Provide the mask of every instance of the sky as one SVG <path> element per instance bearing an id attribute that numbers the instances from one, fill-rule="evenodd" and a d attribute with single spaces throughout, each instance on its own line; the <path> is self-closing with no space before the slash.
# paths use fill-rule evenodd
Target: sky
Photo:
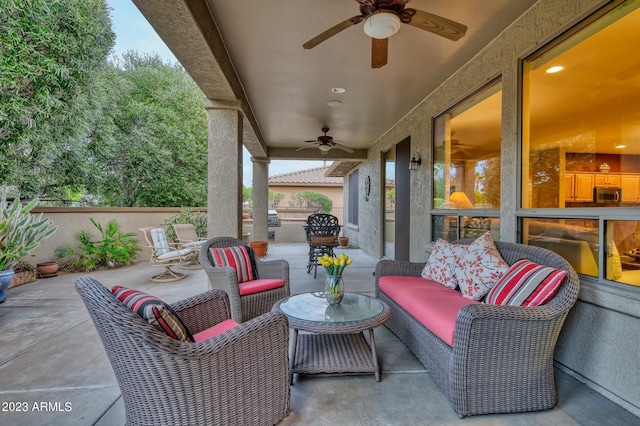
<path id="1" fill-rule="evenodd" d="M 116 41 L 112 55 L 119 56 L 131 49 L 140 53 L 157 53 L 165 62 L 174 63 L 178 61 L 136 7 L 131 0 L 106 0 L 110 7 L 114 33 L 116 33 Z M 298 170 L 323 166 L 323 161 L 306 161 L 302 163 L 298 161 L 272 160 L 269 166 L 269 176 L 285 173 Z M 243 148 L 243 184 L 248 187 L 252 186 L 252 170 L 253 166 L 248 151 Z"/>

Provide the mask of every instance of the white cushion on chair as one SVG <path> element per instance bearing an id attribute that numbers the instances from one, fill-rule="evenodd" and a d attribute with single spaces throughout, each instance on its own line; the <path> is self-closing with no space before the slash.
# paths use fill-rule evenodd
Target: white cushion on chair
<path id="1" fill-rule="evenodd" d="M 169 252 L 169 248 L 165 232 L 163 228 L 152 228 L 151 231 L 151 235 L 154 247 L 158 255 L 163 255 Z"/>
<path id="2" fill-rule="evenodd" d="M 167 260 L 175 258 L 180 258 L 181 256 L 185 256 L 191 253 L 192 253 L 192 249 L 188 248 L 183 249 L 170 251 L 169 251 L 157 257 L 158 260 Z"/>

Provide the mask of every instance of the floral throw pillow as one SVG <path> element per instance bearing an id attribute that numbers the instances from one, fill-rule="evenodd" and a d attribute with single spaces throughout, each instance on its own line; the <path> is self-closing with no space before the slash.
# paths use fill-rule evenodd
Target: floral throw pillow
<path id="1" fill-rule="evenodd" d="M 501 256 L 492 239 L 489 232 L 487 232 L 477 239 L 467 247 L 466 251 L 462 257 L 456 262 L 456 268 L 455 272 L 463 297 L 474 300 L 481 300 L 491 289 L 509 268 L 509 266 Z"/>
<path id="2" fill-rule="evenodd" d="M 429 258 L 422 271 L 421 276 L 426 279 L 430 279 L 454 290 L 458 285 L 458 281 L 455 274 L 456 260 L 460 258 L 466 251 L 467 246 L 459 244 L 452 244 L 442 239 L 438 239 Z"/>

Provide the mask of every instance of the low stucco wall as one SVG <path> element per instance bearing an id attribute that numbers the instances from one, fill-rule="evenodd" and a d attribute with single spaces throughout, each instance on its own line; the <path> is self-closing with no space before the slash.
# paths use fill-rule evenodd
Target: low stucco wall
<path id="1" fill-rule="evenodd" d="M 640 313 L 638 308 L 640 301 L 627 290 L 614 288 L 604 288 L 583 278 L 579 299 L 569 313 L 559 338 L 554 357 L 557 363 L 571 374 L 589 385 L 608 398 L 627 409 L 635 415 L 640 417 L 640 382 L 639 377 L 640 359 L 637 355 L 640 351 L 640 341 L 637 334 L 640 329 Z"/>
<path id="2" fill-rule="evenodd" d="M 37 214 L 42 213 L 53 220 L 59 229 L 49 238 L 44 240 L 33 252 L 33 256 L 24 259 L 33 263 L 55 260 L 54 252 L 57 247 L 66 245 L 77 246 L 75 234 L 82 230 L 88 231 L 97 238 L 100 234 L 91 222 L 91 218 L 104 227 L 110 221 L 115 219 L 123 232 L 129 232 L 134 234 L 142 250 L 137 256 L 138 261 L 147 261 L 150 257 L 150 252 L 139 228 L 152 226 L 157 227 L 166 227 L 163 223 L 168 219 L 180 212 L 181 208 L 86 208 L 82 207 L 54 208 L 39 207 L 32 211 Z M 268 228 L 275 233 L 273 242 L 298 243 L 306 243 L 306 235 L 302 226 L 307 218 L 293 219 L 283 220 L 280 227 Z M 243 220 L 242 234 L 252 233 L 252 220 Z M 206 214 L 206 209 L 194 209 L 202 212 Z"/>
<path id="3" fill-rule="evenodd" d="M 97 238 L 101 235 L 91 222 L 91 218 L 104 227 L 112 220 L 115 219 L 123 232 L 129 232 L 135 235 L 142 250 L 138 253 L 137 260 L 147 261 L 150 257 L 150 251 L 146 247 L 146 243 L 139 228 L 153 226 L 164 227 L 163 222 L 180 212 L 181 208 L 86 208 L 82 207 L 54 208 L 41 207 L 34 209 L 32 213 L 41 213 L 45 216 L 50 217 L 58 227 L 57 231 L 50 237 L 42 241 L 40 245 L 32 252 L 33 256 L 23 259 L 33 263 L 55 260 L 54 251 L 57 247 L 68 245 L 76 247 L 77 243 L 74 237 L 77 232 L 84 230 L 89 232 Z"/>

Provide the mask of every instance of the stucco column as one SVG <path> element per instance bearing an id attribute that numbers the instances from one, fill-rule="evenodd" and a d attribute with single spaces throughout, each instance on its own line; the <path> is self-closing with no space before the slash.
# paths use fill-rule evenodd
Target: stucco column
<path id="1" fill-rule="evenodd" d="M 253 229 L 251 239 L 253 241 L 268 241 L 268 168 L 269 160 L 252 158 L 253 166 L 252 200 L 253 208 Z"/>
<path id="2" fill-rule="evenodd" d="M 205 99 L 204 106 L 208 114 L 208 214 L 208 237 L 226 236 L 241 238 L 242 234 L 242 118 L 239 101 L 229 101 Z"/>

